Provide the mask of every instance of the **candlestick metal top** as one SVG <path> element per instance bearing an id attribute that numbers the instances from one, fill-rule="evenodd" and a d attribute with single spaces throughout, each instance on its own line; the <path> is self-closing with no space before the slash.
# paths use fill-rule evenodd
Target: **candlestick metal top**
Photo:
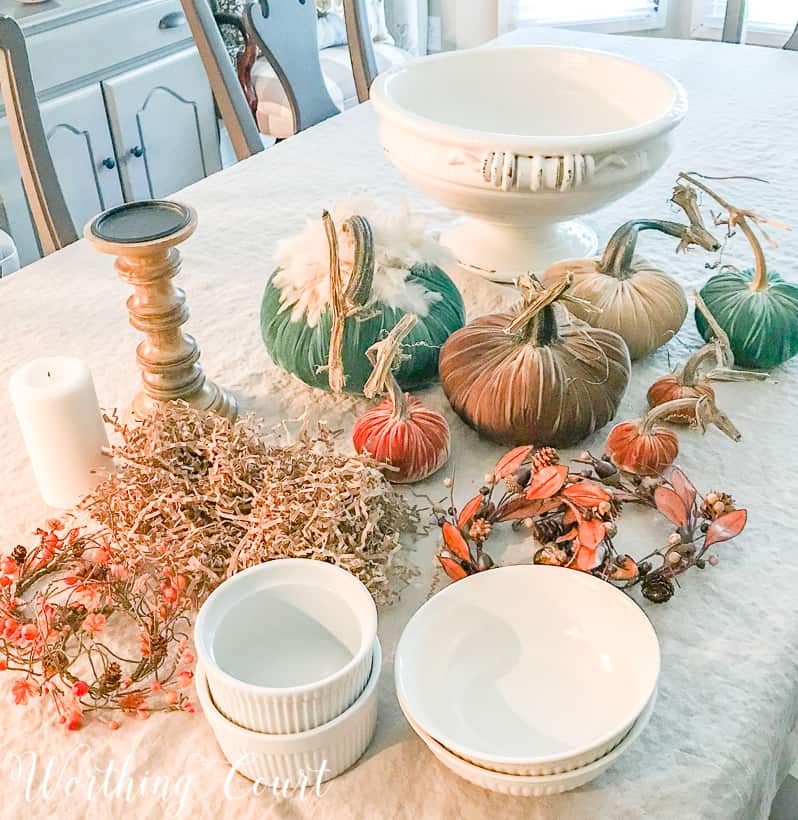
<path id="1" fill-rule="evenodd" d="M 137 346 L 137 358 L 141 371 L 143 386 L 131 403 L 131 413 L 139 418 L 149 413 L 161 402 L 181 399 L 200 409 L 214 412 L 233 420 L 238 412 L 235 398 L 206 377 L 199 363 L 200 351 L 195 339 L 181 330 L 189 316 L 184 293 L 171 282 L 179 272 L 181 264 L 180 255 L 176 247 L 194 232 L 197 222 L 196 212 L 190 207 L 170 201 L 151 200 L 127 203 L 102 213 L 86 226 L 84 236 L 100 252 L 117 256 L 115 268 L 119 276 L 135 289 L 127 301 L 131 325 L 144 333 L 145 339 Z"/>

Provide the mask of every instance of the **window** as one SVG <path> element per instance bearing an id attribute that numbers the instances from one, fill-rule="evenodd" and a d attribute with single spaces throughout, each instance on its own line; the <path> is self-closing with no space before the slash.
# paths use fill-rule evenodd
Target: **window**
<path id="1" fill-rule="evenodd" d="M 607 32 L 637 31 L 665 27 L 665 7 L 667 0 L 559 0 L 555 2 L 548 0 L 499 0 L 502 7 L 502 31 L 528 25 L 558 25 Z"/>
<path id="2" fill-rule="evenodd" d="M 782 46 L 798 22 L 798 5 L 792 0 L 748 0 L 745 33 L 745 42 L 756 44 Z M 709 39 L 720 39 L 726 11 L 726 0 L 694 0 L 692 36 Z"/>

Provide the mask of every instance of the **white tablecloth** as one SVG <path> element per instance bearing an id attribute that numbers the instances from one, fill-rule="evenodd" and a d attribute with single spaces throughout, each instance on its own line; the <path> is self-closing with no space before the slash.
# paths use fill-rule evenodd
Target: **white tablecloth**
<path id="1" fill-rule="evenodd" d="M 98 725 L 67 735 L 51 725 L 51 711 L 0 705 L 0 738 L 4 752 L 23 756 L 25 781 L 11 758 L 3 761 L 2 817 L 104 817 L 122 814 L 157 818 L 182 808 L 175 788 L 185 789 L 183 808 L 198 817 L 363 818 L 542 818 L 564 820 L 643 818 L 763 819 L 795 752 L 790 736 L 798 715 L 798 547 L 793 520 L 796 469 L 795 416 L 798 403 L 798 360 L 780 369 L 772 383 L 719 386 L 719 401 L 741 428 L 744 441 L 736 446 L 716 432 L 684 435 L 682 464 L 701 489 L 725 488 L 752 510 L 744 536 L 720 548 L 721 564 L 716 569 L 692 573 L 674 599 L 662 607 L 644 603 L 662 642 L 663 667 L 657 711 L 637 745 L 611 770 L 589 786 L 563 796 L 527 801 L 499 797 L 458 780 L 435 761 L 403 721 L 392 689 L 393 653 L 401 627 L 430 591 L 436 534 L 412 545 L 422 573 L 397 606 L 380 615 L 385 654 L 378 731 L 370 751 L 356 768 L 323 788 L 323 796 L 286 799 L 246 795 L 247 782 L 238 777 L 225 795 L 226 769 L 202 714 L 156 716 L 145 722 L 130 721 L 116 734 Z M 307 410 L 348 427 L 364 402 L 314 393 L 276 370 L 263 350 L 258 329 L 259 302 L 276 242 L 356 186 L 368 186 L 389 202 L 405 194 L 440 222 L 449 216 L 416 194 L 382 154 L 371 107 L 362 106 L 186 190 L 179 198 L 197 207 L 201 224 L 184 249 L 183 285 L 192 311 L 189 328 L 200 341 L 206 371 L 237 393 L 243 407 L 274 421 Z M 741 203 L 798 224 L 798 128 L 798 54 L 749 47 L 529 30 L 510 39 L 584 44 L 622 53 L 676 75 L 689 90 L 692 110 L 678 131 L 673 159 L 644 188 L 590 218 L 602 237 L 626 218 L 668 215 L 670 188 L 678 170 L 761 175 L 772 185 L 736 183 Z M 82 241 L 0 283 L 0 383 L 5 386 L 14 367 L 37 355 L 66 351 L 89 361 L 104 406 L 123 406 L 136 388 L 135 333 L 127 324 L 127 288 L 114 275 L 111 259 L 97 255 Z M 22 540 L 45 516 L 4 388 L 0 393 L 0 536 L 5 549 Z M 482 441 L 451 414 L 460 501 L 468 497 L 500 450 Z M 677 341 L 635 368 L 633 383 L 622 404 L 621 416 L 634 417 L 643 409 L 646 386 L 699 342 L 690 318 Z M 672 240 L 643 237 L 644 252 L 690 287 L 707 276 L 702 253 L 674 258 Z M 132 793 L 89 797 L 87 754 L 100 766 L 115 763 L 108 784 L 113 788 L 127 757 Z M 627 515 L 622 526 L 628 548 L 639 554 L 666 530 L 656 515 Z M 508 302 L 507 291 L 476 279 L 459 277 L 471 315 Z M 786 234 L 781 248 L 768 254 L 774 268 L 795 279 L 797 236 Z M 172 777 L 168 803 L 152 795 L 150 776 Z M 55 765 L 47 794 L 41 790 L 50 755 Z M 81 777 L 71 797 L 64 792 L 70 775 Z M 444 408 L 443 395 L 433 389 L 427 399 Z M 744 242 L 734 244 L 747 264 Z M 603 434 L 591 442 L 600 451 Z"/>

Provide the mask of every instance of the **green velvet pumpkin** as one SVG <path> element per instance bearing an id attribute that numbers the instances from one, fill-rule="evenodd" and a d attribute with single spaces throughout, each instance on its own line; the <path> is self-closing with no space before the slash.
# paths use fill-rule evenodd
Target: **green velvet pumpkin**
<path id="1" fill-rule="evenodd" d="M 707 307 L 728 337 L 736 365 L 754 368 L 772 368 L 786 361 L 798 353 L 798 286 L 786 282 L 776 273 L 767 274 L 763 269 L 760 276 L 753 270 L 726 269 L 709 279 L 700 292 Z M 714 335 L 705 317 L 697 309 L 696 324 L 703 337 L 709 341 Z"/>
<path id="2" fill-rule="evenodd" d="M 749 368 L 773 368 L 798 354 L 798 286 L 784 281 L 780 275 L 769 272 L 759 236 L 754 227 L 763 223 L 781 225 L 749 210 L 736 207 L 712 190 L 704 180 L 719 179 L 692 172 L 679 174 L 679 178 L 713 198 L 729 215 L 718 223 L 740 231 L 750 246 L 754 256 L 754 269 L 741 270 L 727 265 L 711 277 L 700 291 L 695 316 L 698 329 L 707 341 L 725 334 L 734 359 L 733 366 Z"/>
<path id="3" fill-rule="evenodd" d="M 349 281 L 343 284 L 338 256 L 337 235 L 330 216 L 325 213 L 325 226 L 330 247 L 330 294 L 326 304 L 311 321 L 306 310 L 297 315 L 296 305 L 287 302 L 278 281 L 281 268 L 273 273 L 263 295 L 260 320 L 262 336 L 269 353 L 276 364 L 312 387 L 361 393 L 373 367 L 365 352 L 374 344 L 386 336 L 408 311 L 374 297 L 372 290 L 374 271 L 374 243 L 369 223 L 362 216 L 351 217 L 342 228 L 352 234 L 355 247 L 354 260 Z M 434 264 L 418 263 L 409 268 L 401 287 L 423 294 L 426 301 L 426 315 L 419 315 L 418 322 L 405 339 L 403 351 L 407 356 L 394 373 L 401 387 L 410 391 L 438 380 L 438 352 L 450 334 L 464 325 L 465 311 L 462 298 L 456 286 L 441 268 Z M 337 351 L 338 366 L 331 369 L 331 336 L 335 336 L 336 320 L 342 332 L 333 346 Z"/>

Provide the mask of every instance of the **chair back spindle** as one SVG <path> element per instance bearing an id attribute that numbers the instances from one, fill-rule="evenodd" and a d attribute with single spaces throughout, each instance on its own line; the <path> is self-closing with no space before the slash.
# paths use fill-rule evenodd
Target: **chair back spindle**
<path id="1" fill-rule="evenodd" d="M 365 0 L 344 0 L 343 4 L 349 51 L 358 100 L 362 103 L 369 99 L 370 87 L 378 73 L 375 55 L 370 30 Z"/>
<path id="2" fill-rule="evenodd" d="M 219 29 L 219 15 L 215 16 L 207 0 L 180 0 L 212 90 L 213 95 L 231 141 L 236 157 L 240 161 L 262 150 L 263 144 L 254 119 L 251 107 L 246 98 L 239 79 L 232 65 Z"/>
<path id="3" fill-rule="evenodd" d="M 0 89 L 6 112 L 6 117 L 22 180 L 42 252 L 47 255 L 77 240 L 77 234 L 60 187 L 46 137 L 32 80 L 30 65 L 23 33 L 14 19 L 0 14 Z"/>
<path id="4" fill-rule="evenodd" d="M 328 91 L 319 59 L 316 8 L 313 0 L 257 0 L 246 5 L 244 16 L 247 27 L 277 76 L 286 94 L 293 115 L 295 131 L 299 132 L 338 113 L 338 109 Z M 344 13 L 350 57 L 357 95 L 360 102 L 368 100 L 370 87 L 377 73 L 377 65 L 370 33 L 365 0 L 343 0 Z"/>

